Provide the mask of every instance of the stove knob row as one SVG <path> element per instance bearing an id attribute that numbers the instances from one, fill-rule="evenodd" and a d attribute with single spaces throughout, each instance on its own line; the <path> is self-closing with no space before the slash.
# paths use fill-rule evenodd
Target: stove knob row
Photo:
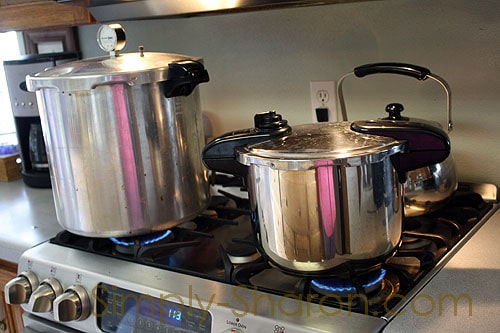
<path id="1" fill-rule="evenodd" d="M 37 289 L 33 292 L 28 302 L 28 306 L 32 312 L 39 313 L 50 312 L 53 308 L 53 303 L 54 299 L 63 293 L 63 289 L 60 283 L 57 279 L 53 278 L 47 278 L 41 282 Z"/>
<path id="2" fill-rule="evenodd" d="M 82 286 L 74 285 L 67 289 L 64 293 L 56 298 L 53 303 L 54 309 L 54 319 L 61 322 L 78 321 L 86 319 L 90 313 L 90 300 L 88 294 Z"/>
<path id="3" fill-rule="evenodd" d="M 74 285 L 64 290 L 60 282 L 54 278 L 47 278 L 40 282 L 36 274 L 30 271 L 26 271 L 21 273 L 15 278 L 6 283 L 5 288 L 5 299 L 8 304 L 27 304 L 29 311 L 36 313 L 44 313 L 53 311 L 55 320 L 62 322 L 85 320 L 90 314 L 91 301 L 87 293 L 83 287 L 79 285 Z"/>
<path id="4" fill-rule="evenodd" d="M 6 283 L 4 290 L 5 292 L 5 299 L 8 304 L 20 304 L 27 303 L 31 296 L 33 292 L 39 285 L 39 281 L 37 275 L 30 271 L 26 271 L 21 273 L 15 278 Z"/>

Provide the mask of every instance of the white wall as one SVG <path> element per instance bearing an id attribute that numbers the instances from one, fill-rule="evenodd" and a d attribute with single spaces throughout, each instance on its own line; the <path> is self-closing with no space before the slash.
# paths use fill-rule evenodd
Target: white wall
<path id="1" fill-rule="evenodd" d="M 216 134 L 231 130 L 252 126 L 253 113 L 275 109 L 293 124 L 311 122 L 309 80 L 334 80 L 361 64 L 382 61 L 409 62 L 427 67 L 448 81 L 453 91 L 453 113 L 455 128 L 451 135 L 453 152 L 462 181 L 479 181 L 500 184 L 498 168 L 500 156 L 497 144 L 500 140 L 500 2 L 493 0 L 387 0 L 379 1 L 266 11 L 190 18 L 121 22 L 126 30 L 128 40 L 125 52 L 134 52 L 139 44 L 145 45 L 146 51 L 160 51 L 202 56 L 212 80 L 201 86 L 202 108 L 212 117 Z M 440 86 L 429 80 L 422 82 L 412 78 L 389 75 L 378 75 L 360 79 L 353 78 L 346 82 L 345 91 L 350 120 L 383 117 L 385 104 L 396 101 L 405 104 L 406 115 L 445 122 L 445 98 Z M 101 55 L 94 40 L 98 25 L 79 27 L 80 41 L 84 57 Z"/>

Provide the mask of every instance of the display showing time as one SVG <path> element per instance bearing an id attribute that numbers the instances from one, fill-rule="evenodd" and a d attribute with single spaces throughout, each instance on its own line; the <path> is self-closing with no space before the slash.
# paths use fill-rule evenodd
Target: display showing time
<path id="1" fill-rule="evenodd" d="M 201 333 L 207 333 L 211 332 L 212 316 L 208 311 L 167 300 L 162 297 L 158 298 L 148 294 L 144 294 L 105 283 L 100 283 L 96 288 L 96 316 L 98 319 L 98 326 L 104 332 L 115 333 L 145 331 L 158 332 L 183 330 L 187 329 Z"/>
<path id="2" fill-rule="evenodd" d="M 168 310 L 167 317 L 175 320 L 180 321 L 182 320 L 182 312 L 177 309 L 173 309 L 171 308 L 169 309 Z"/>

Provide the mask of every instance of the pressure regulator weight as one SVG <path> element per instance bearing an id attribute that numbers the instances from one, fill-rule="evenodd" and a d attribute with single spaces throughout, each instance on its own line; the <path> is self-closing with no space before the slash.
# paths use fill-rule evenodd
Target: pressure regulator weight
<path id="1" fill-rule="evenodd" d="M 103 51 L 108 52 L 113 56 L 116 56 L 118 52 L 124 48 L 126 41 L 125 31 L 120 24 L 114 23 L 100 26 L 97 32 L 97 41 L 99 46 Z"/>

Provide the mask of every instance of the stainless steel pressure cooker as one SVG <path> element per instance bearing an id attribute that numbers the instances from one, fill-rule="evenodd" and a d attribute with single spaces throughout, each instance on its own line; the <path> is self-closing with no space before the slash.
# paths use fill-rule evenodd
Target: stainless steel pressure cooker
<path id="1" fill-rule="evenodd" d="M 321 123 L 296 126 L 292 128 L 275 112 L 256 114 L 254 128 L 227 133 L 215 139 L 204 148 L 203 161 L 209 169 L 241 175 L 245 178 L 248 186 L 250 202 L 256 227 L 257 240 L 261 250 L 273 263 L 287 271 L 313 275 L 335 270 L 343 264 L 370 266 L 390 256 L 397 247 L 401 237 L 403 212 L 402 187 L 407 171 L 446 159 L 450 150 L 449 140 L 445 132 L 438 128 L 422 125 L 395 123 L 383 120 L 369 121 Z"/>
<path id="2" fill-rule="evenodd" d="M 141 51 L 71 62 L 28 77 L 27 82 L 30 91 L 36 91 L 46 142 L 58 221 L 68 231 L 85 236 L 100 237 L 130 236 L 168 228 L 194 217 L 206 208 L 209 196 L 207 174 L 200 157 L 204 142 L 202 119 L 199 102 L 198 84 L 210 80 L 201 59 L 176 54 L 145 52 Z"/>

